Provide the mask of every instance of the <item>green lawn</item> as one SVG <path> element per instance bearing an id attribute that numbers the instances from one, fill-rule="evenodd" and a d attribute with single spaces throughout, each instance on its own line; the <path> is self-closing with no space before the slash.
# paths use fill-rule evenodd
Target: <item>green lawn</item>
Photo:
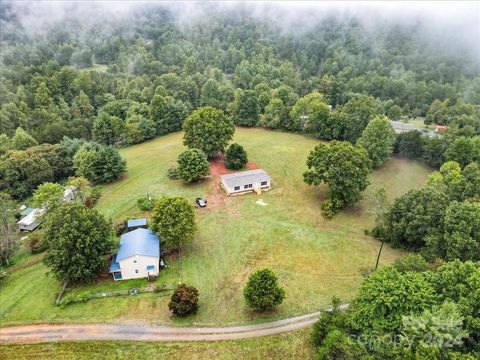
<path id="1" fill-rule="evenodd" d="M 143 359 L 165 358 L 172 359 L 194 359 L 198 360 L 207 359 L 239 360 L 244 359 L 252 360 L 275 359 L 313 359 L 313 349 L 308 340 L 308 330 L 301 330 L 285 334 L 244 340 L 212 342 L 165 343 L 161 342 L 140 342 L 96 341 L 47 343 L 28 345 L 8 345 L 0 346 L 0 358 L 5 360 L 38 359 Z"/>
<path id="2" fill-rule="evenodd" d="M 69 306 L 64 309 L 53 307 L 53 301 L 59 284 L 50 277 L 45 276 L 46 269 L 42 263 L 16 271 L 0 284 L 0 320 L 3 325 L 22 322 L 61 321 L 98 321 L 136 319 L 162 323 L 214 325 L 263 321 L 262 316 L 252 313 L 245 307 L 242 291 L 249 274 L 257 269 L 268 267 L 278 274 L 280 282 L 286 289 L 286 299 L 275 313 L 265 314 L 263 318 L 278 318 L 313 311 L 328 304 L 332 296 L 336 295 L 346 302 L 354 295 L 362 280 L 361 271 L 374 266 L 379 243 L 364 235 L 364 230 L 372 227 L 374 215 L 371 211 L 372 196 L 378 188 L 385 187 L 390 200 L 425 182 L 429 170 L 417 162 L 394 158 L 371 175 L 371 184 L 365 192 L 364 199 L 355 208 L 343 212 L 330 221 L 323 218 L 320 213 L 321 200 L 325 198 L 327 186 L 311 187 L 303 183 L 302 177 L 308 152 L 317 144 L 317 140 L 299 135 L 255 129 L 238 129 L 234 140 L 245 147 L 251 160 L 267 171 L 273 179 L 273 190 L 261 195 L 252 194 L 234 197 L 223 197 L 205 209 L 197 210 L 198 232 L 194 240 L 183 252 L 183 281 L 196 286 L 200 292 L 200 308 L 198 314 L 183 320 L 171 319 L 167 307 L 168 298 L 152 294 L 144 294 L 134 297 L 101 299 Z M 143 214 L 136 208 L 136 199 L 148 192 L 157 197 L 164 195 L 181 195 L 193 202 L 198 195 L 207 197 L 215 191 L 211 178 L 199 184 L 186 186 L 167 179 L 166 172 L 169 167 L 175 165 L 178 154 L 183 150 L 181 133 L 175 133 L 121 150 L 128 163 L 128 173 L 124 178 L 103 188 L 103 195 L 97 206 L 98 210 L 115 221 Z M 147 285 L 145 280 L 113 283 L 108 277 L 97 283 L 69 290 L 70 292 L 101 291 Z M 160 275 L 158 282 L 171 285 L 179 281 L 178 263 L 172 261 L 170 269 Z M 383 251 L 381 266 L 390 263 L 402 253 L 387 246 Z M 260 207 L 255 202 L 260 198 L 269 205 Z"/>
<path id="3" fill-rule="evenodd" d="M 94 64 L 91 66 L 78 69 L 80 72 L 93 71 L 102 72 L 106 72 L 108 68 L 108 65 L 102 64 Z"/>

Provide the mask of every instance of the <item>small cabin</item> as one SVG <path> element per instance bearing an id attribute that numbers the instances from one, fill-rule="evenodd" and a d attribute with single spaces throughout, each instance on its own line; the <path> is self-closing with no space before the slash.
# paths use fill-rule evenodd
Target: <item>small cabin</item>
<path id="1" fill-rule="evenodd" d="M 27 215 L 22 218 L 21 219 L 21 220 L 17 222 L 18 227 L 19 225 L 19 230 L 26 231 L 34 231 L 41 223 L 43 219 L 41 215 L 44 213 L 44 209 L 26 209 Z M 27 210 L 31 210 L 29 211 L 27 213 Z"/>
<path id="2" fill-rule="evenodd" d="M 221 176 L 221 185 L 224 190 L 228 196 L 233 195 L 242 194 L 250 192 L 255 192 L 259 194 L 263 191 L 271 190 L 271 178 L 264 170 L 260 169 L 253 170 L 234 173 Z"/>

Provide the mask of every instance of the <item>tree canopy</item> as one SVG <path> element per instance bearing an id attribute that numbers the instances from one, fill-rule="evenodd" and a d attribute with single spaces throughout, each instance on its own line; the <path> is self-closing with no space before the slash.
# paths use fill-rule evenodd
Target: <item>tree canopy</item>
<path id="1" fill-rule="evenodd" d="M 177 173 L 179 178 L 186 183 L 191 183 L 197 181 L 210 173 L 210 165 L 204 152 L 198 149 L 188 149 L 180 154 L 177 161 L 178 163 Z"/>
<path id="2" fill-rule="evenodd" d="M 375 117 L 367 126 L 363 132 L 357 143 L 366 150 L 373 164 L 374 169 L 380 166 L 390 158 L 393 152 L 393 147 L 395 138 L 395 134 L 389 120 L 385 117 Z"/>
<path id="3" fill-rule="evenodd" d="M 371 168 L 371 162 L 366 151 L 361 147 L 355 146 L 348 142 L 336 141 L 332 141 L 329 145 L 319 144 L 310 153 L 307 160 L 307 165 L 308 169 L 304 174 L 304 181 L 310 185 L 318 185 L 322 182 L 328 183 L 330 189 L 329 197 L 322 205 L 323 214 L 328 217 L 332 216 L 342 208 L 346 206 L 352 206 L 360 199 L 362 191 L 368 186 L 369 182 L 367 178 Z"/>
<path id="4" fill-rule="evenodd" d="M 192 240 L 197 229 L 195 218 L 194 209 L 192 205 L 185 199 L 181 197 L 164 197 L 155 203 L 152 213 L 152 226 L 159 236 L 163 247 L 168 250 L 174 250 L 179 249 L 185 245 L 185 243 Z"/>
<path id="5" fill-rule="evenodd" d="M 48 249 L 44 261 L 56 278 L 62 281 L 82 282 L 94 280 L 100 270 L 106 267 L 106 257 L 113 249 L 113 228 L 97 210 L 90 209 L 78 202 L 70 202 L 58 207 L 48 216 L 44 226 L 45 239 Z"/>
<path id="6" fill-rule="evenodd" d="M 184 134 L 184 144 L 190 148 L 194 148 L 202 150 L 209 158 L 216 156 L 218 152 L 223 152 L 227 144 L 233 137 L 235 129 L 232 121 L 224 115 L 223 111 L 210 107 L 204 107 L 196 110 L 188 117 L 183 126 Z"/>

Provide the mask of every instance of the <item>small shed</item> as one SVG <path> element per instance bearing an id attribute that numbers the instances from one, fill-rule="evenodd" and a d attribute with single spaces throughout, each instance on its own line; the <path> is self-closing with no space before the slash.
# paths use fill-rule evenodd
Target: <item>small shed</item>
<path id="1" fill-rule="evenodd" d="M 34 209 L 31 211 L 19 221 L 17 222 L 17 226 L 18 224 L 20 230 L 27 231 L 32 231 L 36 229 L 41 223 L 43 219 L 41 215 L 44 213 L 44 209 Z"/>
<path id="2" fill-rule="evenodd" d="M 113 254 L 111 265 L 109 271 L 115 280 L 122 280 L 140 278 L 149 278 L 158 276 L 159 272 L 160 248 L 160 241 L 157 235 L 152 230 L 139 228 L 122 235 L 120 239 L 120 245 L 117 254 Z"/>
<path id="3" fill-rule="evenodd" d="M 132 219 L 127 221 L 127 227 L 128 229 L 145 228 L 147 227 L 147 219 L 145 218 L 141 218 L 139 219 Z"/>
<path id="4" fill-rule="evenodd" d="M 250 192 L 262 193 L 260 192 L 264 191 L 268 191 L 271 187 L 271 178 L 264 170 L 260 169 L 253 170 L 234 173 L 221 176 L 221 185 L 223 189 L 224 189 L 228 196 L 233 195 L 242 194 Z"/>

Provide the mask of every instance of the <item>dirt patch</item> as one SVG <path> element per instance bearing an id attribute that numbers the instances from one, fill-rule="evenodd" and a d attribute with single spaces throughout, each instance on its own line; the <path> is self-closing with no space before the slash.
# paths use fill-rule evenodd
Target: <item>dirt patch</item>
<path id="1" fill-rule="evenodd" d="M 225 165 L 224 156 L 219 154 L 216 158 L 210 161 L 210 173 L 212 177 L 211 187 L 209 194 L 207 198 L 208 204 L 207 209 L 213 209 L 225 206 L 225 200 L 227 196 L 224 191 L 221 187 L 220 182 L 220 176 L 237 172 L 239 171 L 231 170 L 227 169 Z M 258 169 L 258 166 L 254 163 L 249 160 L 246 167 L 250 170 Z"/>

